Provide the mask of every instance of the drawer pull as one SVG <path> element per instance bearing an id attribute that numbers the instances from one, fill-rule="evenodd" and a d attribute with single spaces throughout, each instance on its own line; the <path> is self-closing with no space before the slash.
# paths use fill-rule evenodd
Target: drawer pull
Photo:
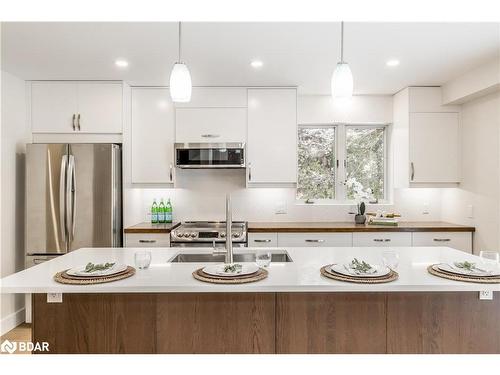
<path id="1" fill-rule="evenodd" d="M 434 238 L 433 241 L 438 242 L 448 242 L 452 240 L 448 238 L 447 238 Z"/>
<path id="2" fill-rule="evenodd" d="M 377 238 L 372 240 L 375 242 L 384 242 L 384 240 L 382 239 Z"/>
<path id="3" fill-rule="evenodd" d="M 140 238 L 139 243 L 156 243 L 156 240 L 149 240 L 145 239 L 141 239 Z"/>
<path id="4" fill-rule="evenodd" d="M 305 242 L 316 243 L 323 243 L 324 241 L 324 239 L 306 239 Z"/>
<path id="5" fill-rule="evenodd" d="M 271 241 L 271 239 L 255 239 L 254 242 L 261 243 L 270 243 Z"/>
<path id="6" fill-rule="evenodd" d="M 384 242 L 389 242 L 392 240 L 390 239 L 386 239 L 388 238 L 384 239 Z"/>

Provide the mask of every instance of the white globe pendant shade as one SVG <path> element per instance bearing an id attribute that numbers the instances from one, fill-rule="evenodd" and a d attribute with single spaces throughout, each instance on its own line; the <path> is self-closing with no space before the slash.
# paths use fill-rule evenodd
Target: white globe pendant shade
<path id="1" fill-rule="evenodd" d="M 331 90 L 333 98 L 347 98 L 352 97 L 353 93 L 353 77 L 352 73 L 348 64 L 344 62 L 339 62 L 336 67 L 331 79 Z"/>
<path id="2" fill-rule="evenodd" d="M 192 85 L 191 76 L 188 67 L 183 63 L 177 62 L 179 63 L 175 63 L 170 76 L 170 92 L 171 98 L 173 102 L 184 103 L 191 101 Z"/>

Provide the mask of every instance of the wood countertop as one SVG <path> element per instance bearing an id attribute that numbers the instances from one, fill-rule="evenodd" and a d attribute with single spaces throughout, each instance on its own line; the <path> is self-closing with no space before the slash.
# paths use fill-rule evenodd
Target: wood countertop
<path id="1" fill-rule="evenodd" d="M 374 225 L 356 224 L 352 222 L 248 222 L 248 232 L 253 233 L 280 232 L 304 232 L 308 233 L 313 232 L 446 232 L 475 232 L 475 227 L 466 226 L 442 222 L 399 222 L 399 226 Z"/>
<path id="2" fill-rule="evenodd" d="M 124 233 L 134 233 L 138 234 L 151 233 L 163 233 L 167 234 L 171 232 L 171 230 L 178 226 L 180 223 L 177 222 L 169 223 L 154 224 L 146 222 L 143 222 L 130 227 L 124 228 Z"/>

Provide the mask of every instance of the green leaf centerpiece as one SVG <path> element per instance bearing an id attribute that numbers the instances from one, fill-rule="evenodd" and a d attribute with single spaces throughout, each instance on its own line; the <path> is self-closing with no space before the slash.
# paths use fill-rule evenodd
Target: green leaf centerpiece
<path id="1" fill-rule="evenodd" d="M 361 274 L 371 273 L 375 271 L 372 266 L 364 261 L 360 261 L 356 258 L 354 258 L 349 265 L 349 267 L 357 273 L 363 273 Z"/>
<path id="2" fill-rule="evenodd" d="M 96 264 L 89 262 L 86 266 L 84 272 L 89 273 L 99 271 L 104 271 L 109 269 L 114 266 L 115 263 L 109 263 L 107 262 L 103 264 Z"/>

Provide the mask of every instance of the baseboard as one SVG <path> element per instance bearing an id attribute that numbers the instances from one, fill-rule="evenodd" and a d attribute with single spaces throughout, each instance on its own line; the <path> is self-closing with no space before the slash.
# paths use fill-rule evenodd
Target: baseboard
<path id="1" fill-rule="evenodd" d="M 25 321 L 25 309 L 24 307 L 7 316 L 0 321 L 0 335 L 3 335 L 16 327 Z"/>

